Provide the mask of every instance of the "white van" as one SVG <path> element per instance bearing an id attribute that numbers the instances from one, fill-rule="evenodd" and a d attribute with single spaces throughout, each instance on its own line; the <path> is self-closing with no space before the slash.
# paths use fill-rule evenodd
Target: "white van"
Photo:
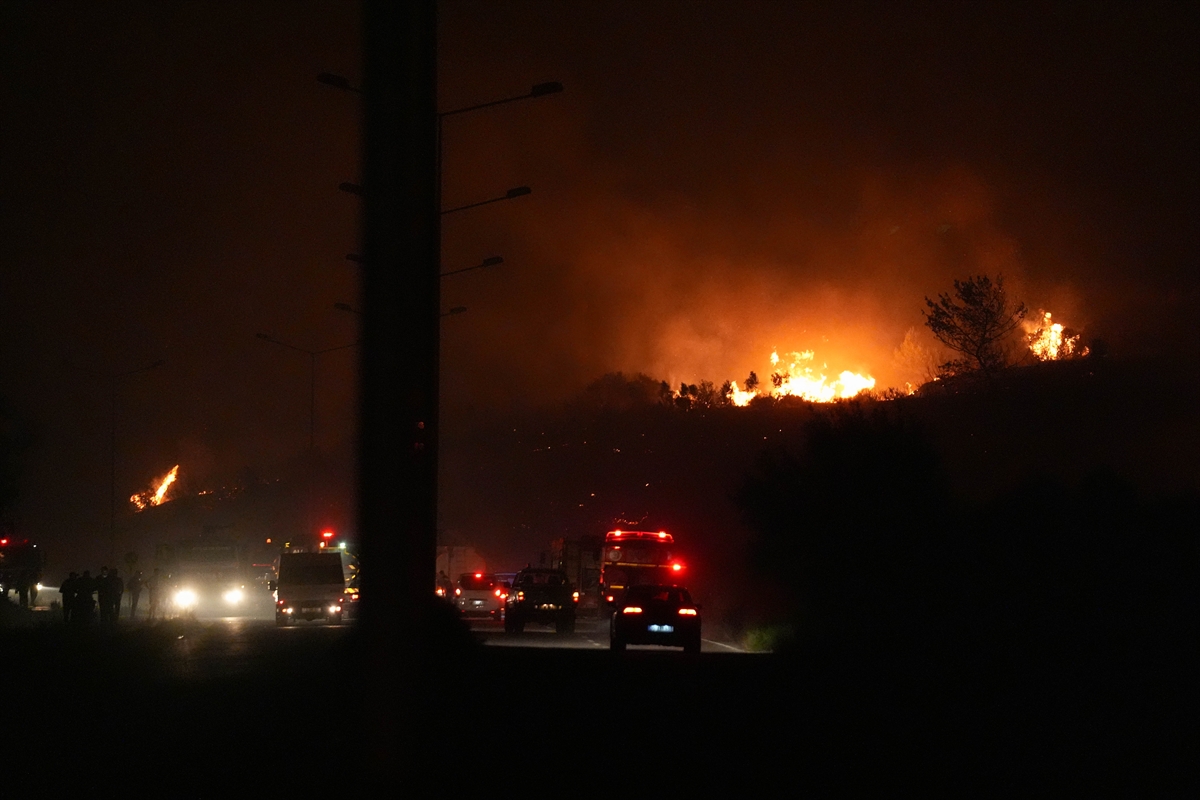
<path id="1" fill-rule="evenodd" d="M 341 623 L 345 596 L 345 582 L 341 557 L 338 551 L 281 554 L 277 580 L 270 583 L 275 596 L 277 624 L 283 626 L 294 624 L 298 619 L 313 620 L 320 619 L 336 624 Z"/>

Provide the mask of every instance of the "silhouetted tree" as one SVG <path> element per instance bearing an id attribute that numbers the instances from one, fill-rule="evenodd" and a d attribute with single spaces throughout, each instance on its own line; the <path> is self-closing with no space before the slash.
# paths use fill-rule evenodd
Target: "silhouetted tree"
<path id="1" fill-rule="evenodd" d="M 751 371 L 745 383 L 745 391 L 755 391 L 759 385 L 759 379 L 755 371 Z"/>
<path id="2" fill-rule="evenodd" d="M 656 405 L 661 402 L 661 393 L 659 383 L 643 373 L 627 376 L 621 372 L 612 372 L 604 375 L 591 383 L 575 398 L 574 403 L 583 409 L 592 410 L 622 411 L 637 407 Z"/>
<path id="3" fill-rule="evenodd" d="M 728 381 L 718 389 L 713 382 L 705 380 L 698 383 L 697 392 L 694 398 L 694 406 L 702 408 L 715 408 L 730 405 L 728 394 L 731 387 Z"/>
<path id="4" fill-rule="evenodd" d="M 940 294 L 937 301 L 925 298 L 928 311 L 923 312 L 927 325 L 938 340 L 962 357 L 940 365 L 939 372 L 944 376 L 980 371 L 987 376 L 1008 365 L 1006 342 L 1017 328 L 1027 312 L 1024 303 L 1011 304 L 1004 289 L 1002 275 L 993 282 L 986 274 L 962 281 L 955 279 L 953 297 L 945 293 Z"/>

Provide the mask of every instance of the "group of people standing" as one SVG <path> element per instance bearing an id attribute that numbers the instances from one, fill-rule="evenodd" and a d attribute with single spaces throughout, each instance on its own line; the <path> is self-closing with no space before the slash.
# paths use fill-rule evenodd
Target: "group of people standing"
<path id="1" fill-rule="evenodd" d="M 65 623 L 73 627 L 90 627 L 94 622 L 98 608 L 100 624 L 104 626 L 115 626 L 119 618 L 123 595 L 129 594 L 129 619 L 136 619 L 137 609 L 143 588 L 149 593 L 149 618 L 153 619 L 158 611 L 161 578 L 157 568 L 150 579 L 143 579 L 142 572 L 137 570 L 126 584 L 116 568 L 102 567 L 99 575 L 93 577 L 88 569 L 81 574 L 72 572 L 60 585 L 61 606 Z"/>

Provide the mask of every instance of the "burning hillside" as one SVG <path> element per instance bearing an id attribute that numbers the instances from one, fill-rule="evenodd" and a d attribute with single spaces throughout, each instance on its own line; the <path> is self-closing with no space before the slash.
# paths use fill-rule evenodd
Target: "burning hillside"
<path id="1" fill-rule="evenodd" d="M 873 389 L 877 383 L 873 377 L 844 370 L 831 380 L 825 373 L 829 365 L 823 363 L 819 369 L 815 368 L 815 353 L 811 350 L 789 353 L 786 361 L 773 351 L 770 360 L 773 371 L 771 375 L 771 388 L 763 392 L 758 391 L 759 384 L 756 374 L 752 372 L 744 389 L 740 388 L 735 380 L 731 382 L 729 396 L 735 405 L 746 406 L 757 396 L 783 397 L 794 396 L 813 402 L 825 403 L 840 399 L 853 397 L 863 391 Z"/>
<path id="2" fill-rule="evenodd" d="M 874 392 L 878 381 L 867 371 L 861 373 L 848 370 L 833 373 L 827 363 L 818 363 L 814 349 L 787 353 L 782 358 L 777 351 L 770 355 L 771 374 L 768 386 L 753 371 L 743 385 L 731 380 L 727 385 L 725 395 L 734 406 L 745 406 L 758 397 L 797 397 L 812 403 L 827 403 L 855 397 L 864 392 Z M 1051 312 L 1042 310 L 1023 323 L 1024 342 L 1033 358 L 1042 361 L 1062 360 L 1087 356 L 1090 350 L 1080 342 L 1082 335 L 1053 320 Z M 883 398 L 911 394 L 923 383 L 935 379 L 936 368 L 933 354 L 924 355 L 924 349 L 912 343 L 911 330 L 902 349 L 919 349 L 929 364 L 925 378 L 916 382 L 907 382 L 903 391 L 884 393 Z"/>
<path id="3" fill-rule="evenodd" d="M 141 511 L 151 506 L 158 506 L 169 500 L 169 489 L 176 481 L 180 465 L 175 465 L 167 474 L 160 478 L 155 479 L 150 489 L 132 495 L 129 500 L 136 510 Z"/>

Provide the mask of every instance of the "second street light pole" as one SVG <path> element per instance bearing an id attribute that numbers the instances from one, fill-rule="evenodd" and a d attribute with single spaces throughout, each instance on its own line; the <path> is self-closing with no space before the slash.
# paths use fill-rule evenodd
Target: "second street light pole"
<path id="1" fill-rule="evenodd" d="M 315 449 L 315 394 L 316 388 L 315 377 L 317 356 L 323 354 L 358 346 L 359 342 L 318 350 L 312 350 L 296 346 L 279 340 L 260 332 L 256 337 L 283 347 L 307 354 L 310 360 L 310 404 L 309 446 L 306 460 L 307 462 L 308 496 L 306 504 L 308 511 L 307 525 L 309 535 L 316 532 L 314 509 L 314 473 L 316 456 Z"/>
<path id="2" fill-rule="evenodd" d="M 358 346 L 359 342 L 314 351 L 287 343 L 261 332 L 256 334 L 256 337 L 281 346 L 307 354 L 310 358 L 310 438 L 309 449 L 310 453 L 315 450 L 315 383 L 316 357 L 323 354 Z"/>

